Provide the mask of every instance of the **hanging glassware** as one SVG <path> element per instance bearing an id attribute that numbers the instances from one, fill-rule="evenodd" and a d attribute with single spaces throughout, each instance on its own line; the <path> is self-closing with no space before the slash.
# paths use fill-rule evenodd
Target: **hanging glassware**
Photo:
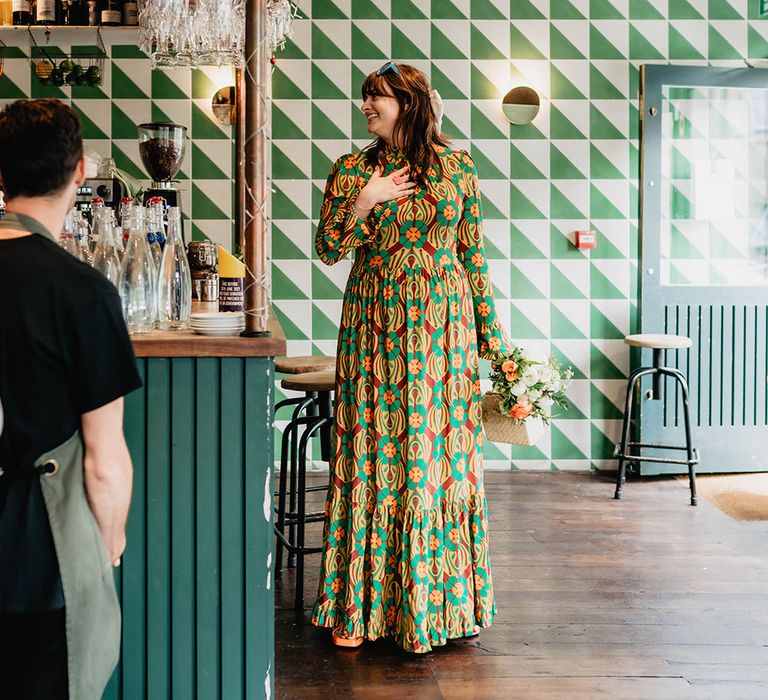
<path id="1" fill-rule="evenodd" d="M 153 67 L 201 66 L 206 65 L 241 65 L 244 51 L 245 0 L 145 0 L 139 10 L 139 39 L 142 50 L 151 56 Z"/>
<path id="2" fill-rule="evenodd" d="M 151 57 L 153 68 L 170 68 L 182 66 L 242 65 L 244 60 L 245 36 L 245 12 L 246 0 L 142 0 L 139 10 L 139 39 L 141 49 Z M 291 32 L 291 23 L 298 10 L 298 3 L 291 0 L 267 0 L 267 24 L 264 39 L 264 50 L 272 54 L 276 48 L 282 45 Z"/>
<path id="3" fill-rule="evenodd" d="M 143 217 L 144 211 L 142 206 L 132 206 L 129 215 L 129 226 L 130 234 L 120 269 L 119 290 L 122 302 L 123 314 L 129 333 L 137 333 L 148 332 L 154 328 L 157 314 L 157 273 L 147 241 Z"/>
<path id="4" fill-rule="evenodd" d="M 181 215 L 179 207 L 170 207 L 168 214 L 168 234 L 163 253 L 158 282 L 158 320 L 160 329 L 180 329 L 188 326 L 191 309 L 191 272 L 181 232 Z"/>

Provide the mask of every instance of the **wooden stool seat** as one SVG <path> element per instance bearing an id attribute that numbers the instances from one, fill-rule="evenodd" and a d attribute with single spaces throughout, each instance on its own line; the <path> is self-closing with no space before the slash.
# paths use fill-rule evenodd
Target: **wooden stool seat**
<path id="1" fill-rule="evenodd" d="M 283 378 L 281 382 L 281 387 L 288 390 L 308 392 L 331 392 L 335 390 L 335 369 L 327 369 L 322 371 L 316 371 L 293 375 Z"/>
<path id="2" fill-rule="evenodd" d="M 275 363 L 275 371 L 281 373 L 294 375 L 331 369 L 335 369 L 337 359 L 333 356 L 313 355 L 309 356 L 300 356 L 276 358 Z"/>
<path id="3" fill-rule="evenodd" d="M 685 336 L 665 334 L 637 334 L 625 336 L 624 341 L 627 345 L 644 348 L 661 349 L 686 349 L 692 347 L 692 340 Z"/>

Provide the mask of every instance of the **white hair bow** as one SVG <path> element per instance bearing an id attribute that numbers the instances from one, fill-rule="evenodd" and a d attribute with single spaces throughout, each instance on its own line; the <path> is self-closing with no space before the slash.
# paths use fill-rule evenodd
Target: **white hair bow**
<path id="1" fill-rule="evenodd" d="M 436 89 L 432 89 L 430 92 L 430 103 L 436 119 L 436 124 L 438 132 L 441 130 L 441 124 L 444 112 L 444 107 L 442 99 L 440 95 Z"/>

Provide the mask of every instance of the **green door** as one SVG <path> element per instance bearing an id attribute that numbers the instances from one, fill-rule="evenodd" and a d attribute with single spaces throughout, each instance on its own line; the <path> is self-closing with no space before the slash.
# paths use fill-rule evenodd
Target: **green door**
<path id="1" fill-rule="evenodd" d="M 645 334 L 662 332 L 685 335 L 694 341 L 690 351 L 666 351 L 666 364 L 680 369 L 686 375 L 690 389 L 694 442 L 701 454 L 700 472 L 768 471 L 768 450 L 764 449 L 768 428 L 768 139 L 768 71 L 748 68 L 738 69 L 644 65 L 641 98 L 642 128 L 640 309 L 641 329 Z M 649 382 L 641 393 L 640 437 L 643 442 L 682 444 L 682 408 L 679 394 L 668 379 L 663 401 L 648 397 Z M 642 464 L 642 473 L 669 473 L 683 469 L 678 465 Z"/>

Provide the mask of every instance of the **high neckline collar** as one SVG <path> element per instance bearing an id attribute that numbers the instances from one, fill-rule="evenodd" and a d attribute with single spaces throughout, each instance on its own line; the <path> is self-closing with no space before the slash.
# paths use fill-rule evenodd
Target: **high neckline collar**
<path id="1" fill-rule="evenodd" d="M 390 157 L 400 157 L 405 156 L 404 150 L 400 147 L 393 144 L 389 144 L 383 143 L 382 153 Z"/>

